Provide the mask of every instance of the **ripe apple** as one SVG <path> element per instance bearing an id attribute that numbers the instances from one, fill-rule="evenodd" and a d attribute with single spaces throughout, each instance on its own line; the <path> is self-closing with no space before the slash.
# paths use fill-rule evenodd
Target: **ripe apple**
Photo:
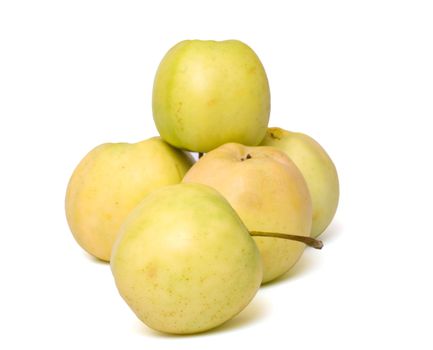
<path id="1" fill-rule="evenodd" d="M 180 334 L 201 332 L 216 327 L 242 311 L 255 295 L 262 281 L 262 265 L 259 252 L 247 229 L 229 203 L 212 188 L 199 184 L 179 184 L 158 189 L 147 196 L 128 217 L 122 228 L 112 252 L 111 267 L 119 293 L 140 319 L 151 328 L 164 332 Z"/>
<path id="2" fill-rule="evenodd" d="M 266 73 L 258 57 L 250 47 L 238 40 L 216 41 L 187 40 L 179 43 L 170 49 L 161 62 L 157 71 L 153 88 L 153 117 L 160 135 L 169 143 L 179 148 L 199 152 L 207 152 L 227 142 L 236 142 L 248 145 L 258 145 L 265 135 L 268 123 L 270 110 L 270 93 Z"/>
<path id="3" fill-rule="evenodd" d="M 193 163 L 191 156 L 182 151 L 175 149 L 160 138 L 155 137 L 135 144 L 123 143 L 109 143 L 98 146 L 86 155 L 74 171 L 67 188 L 65 204 L 67 221 L 75 238 L 82 248 L 99 259 L 108 261 L 110 257 L 112 246 L 122 223 L 131 210 L 151 191 L 162 186 L 179 183 L 188 169 Z"/>
<path id="4" fill-rule="evenodd" d="M 183 180 L 186 183 L 200 183 L 213 187 L 226 198 L 239 215 L 250 231 L 281 233 L 302 236 L 309 236 L 311 228 L 311 201 L 307 186 L 301 173 L 291 160 L 282 152 L 272 147 L 248 147 L 240 144 L 230 143 L 222 146 L 206 154 L 188 171 Z M 254 237 L 262 257 L 264 268 L 263 283 L 270 281 L 287 272 L 297 261 L 303 252 L 305 245 L 299 242 L 279 238 L 259 237 Z"/>
<path id="5" fill-rule="evenodd" d="M 305 179 L 311 195 L 313 211 L 312 237 L 317 237 L 325 230 L 332 220 L 335 214 L 338 205 L 339 195 L 339 182 L 336 169 L 331 159 L 324 149 L 312 138 L 305 134 L 287 131 L 280 128 L 269 128 L 267 133 L 261 145 L 275 147 L 285 152 L 300 170 Z"/>

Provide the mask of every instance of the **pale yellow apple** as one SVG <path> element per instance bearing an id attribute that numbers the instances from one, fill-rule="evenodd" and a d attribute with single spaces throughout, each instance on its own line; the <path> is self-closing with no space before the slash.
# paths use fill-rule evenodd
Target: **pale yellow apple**
<path id="1" fill-rule="evenodd" d="M 280 128 L 269 128 L 267 133 L 261 145 L 275 147 L 285 152 L 301 171 L 307 183 L 312 199 L 313 212 L 312 237 L 317 237 L 328 227 L 334 216 L 338 205 L 339 197 L 339 182 L 337 172 L 334 164 L 329 156 L 319 143 L 309 136 L 302 133 L 292 132 L 287 131 Z"/>
<path id="2" fill-rule="evenodd" d="M 163 186 L 179 183 L 188 169 L 194 163 L 192 157 L 184 152 L 174 148 L 159 138 L 155 137 L 144 141 L 132 144 L 126 143 L 109 143 L 100 145 L 87 154 L 74 171 L 68 185 L 65 203 L 67 222 L 78 244 L 89 253 L 100 259 L 108 261 L 110 257 L 112 246 L 122 223 L 131 210 L 149 193 L 153 190 Z"/>
<path id="3" fill-rule="evenodd" d="M 215 41 L 187 40 L 177 44 L 169 50 L 159 65 L 155 78 L 153 90 L 153 117 L 160 135 L 168 142 L 177 147 L 197 152 L 207 152 L 227 142 L 236 142 L 248 145 L 258 145 L 266 134 L 270 110 L 270 94 L 268 80 L 263 66 L 258 57 L 250 47 L 238 40 Z"/>
<path id="4" fill-rule="evenodd" d="M 282 152 L 272 147 L 249 147 L 239 144 L 231 143 L 222 146 L 206 154 L 188 171 L 183 180 L 186 184 L 192 182 L 205 184 L 214 188 L 222 194 L 234 208 L 250 231 L 259 231 L 290 234 L 309 237 L 311 228 L 311 201 L 307 186 L 301 173 L 291 160 Z M 263 260 L 264 270 L 263 282 L 267 282 L 276 278 L 288 271 L 297 261 L 303 252 L 305 245 L 299 242 L 277 238 L 261 237 L 254 237 L 260 251 Z"/>
<path id="5" fill-rule="evenodd" d="M 180 334 L 201 332 L 216 327 L 242 311 L 255 295 L 262 281 L 262 265 L 259 252 L 247 229 L 229 203 L 212 188 L 199 184 L 179 184 L 158 189 L 147 196 L 130 215 L 123 226 L 112 252 L 111 265 L 116 284 L 121 295 L 140 320 L 152 328 L 164 332 Z"/>

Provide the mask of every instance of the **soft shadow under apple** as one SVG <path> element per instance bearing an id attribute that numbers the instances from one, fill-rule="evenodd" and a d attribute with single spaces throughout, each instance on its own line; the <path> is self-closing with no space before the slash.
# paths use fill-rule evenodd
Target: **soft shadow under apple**
<path id="1" fill-rule="evenodd" d="M 269 305 L 260 295 L 256 295 L 253 301 L 239 314 L 230 320 L 215 328 L 201 333 L 193 334 L 179 335 L 162 333 L 152 329 L 143 324 L 138 321 L 137 332 L 143 335 L 166 338 L 182 337 L 194 337 L 209 336 L 220 333 L 233 331 L 250 325 L 264 318 L 269 313 Z"/>
<path id="2" fill-rule="evenodd" d="M 305 276 L 308 272 L 313 269 L 315 264 L 314 257 L 309 254 L 309 252 L 304 252 L 300 259 L 293 268 L 289 270 L 289 271 L 278 278 L 265 284 L 260 287 L 263 288 L 267 288 L 275 286 L 297 278 Z M 307 248 L 307 249 L 315 250 L 311 248 Z"/>
<path id="3" fill-rule="evenodd" d="M 83 256 L 84 255 L 86 259 L 95 264 L 102 265 L 109 265 L 109 262 L 102 260 L 91 255 L 85 252 L 83 252 Z"/>
<path id="4" fill-rule="evenodd" d="M 315 251 L 314 249 L 307 247 L 307 249 L 293 268 L 278 278 L 262 286 L 261 288 L 265 288 L 280 284 L 308 274 L 308 272 L 314 269 L 316 263 L 315 254 L 320 254 L 325 251 L 327 244 L 332 242 L 337 239 L 341 232 L 341 225 L 338 223 L 332 223 L 330 227 L 327 228 L 323 234 L 318 237 L 322 241 L 324 245 L 321 251 Z"/>
<path id="5" fill-rule="evenodd" d="M 326 244 L 335 241 L 340 235 L 342 231 L 342 227 L 340 223 L 338 222 L 332 222 L 330 226 L 323 232 L 324 233 L 317 238 L 321 239 L 326 247 Z"/>

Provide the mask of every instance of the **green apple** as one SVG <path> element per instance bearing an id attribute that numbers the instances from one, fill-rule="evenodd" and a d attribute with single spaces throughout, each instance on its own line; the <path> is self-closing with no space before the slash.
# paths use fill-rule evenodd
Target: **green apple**
<path id="1" fill-rule="evenodd" d="M 115 282 L 120 294 L 135 313 L 145 324 L 156 330 L 169 333 L 181 334 L 201 332 L 215 327 L 230 319 L 240 312 L 252 299 L 259 288 L 262 277 L 262 265 L 259 252 L 247 229 L 229 203 L 212 188 L 198 184 L 179 184 L 162 188 L 149 194 L 128 217 L 122 228 L 112 252 L 111 267 Z"/>
<path id="2" fill-rule="evenodd" d="M 159 65 L 154 82 L 153 93 L 153 116 L 160 135 L 169 143 L 179 148 L 199 152 L 207 152 L 227 142 L 236 142 L 248 145 L 258 145 L 265 135 L 268 123 L 270 110 L 270 93 L 266 73 L 258 57 L 250 47 L 238 40 L 216 41 L 189 40 L 180 42 L 169 50 Z"/>
<path id="3" fill-rule="evenodd" d="M 175 149 L 160 138 L 155 137 L 135 144 L 123 143 L 109 143 L 98 146 L 86 155 L 74 171 L 67 188 L 65 204 L 67 221 L 76 240 L 87 252 L 100 259 L 108 261 L 110 257 L 112 246 L 122 223 L 131 210 L 151 191 L 162 186 L 179 183 L 188 169 L 193 163 L 191 156 L 182 151 Z"/>
<path id="4" fill-rule="evenodd" d="M 222 146 L 206 154 L 188 171 L 183 180 L 186 183 L 200 183 L 213 187 L 226 198 L 239 215 L 250 231 L 271 232 L 302 236 L 310 236 L 312 214 L 311 201 L 307 186 L 301 173 L 291 160 L 282 152 L 272 147 L 248 147 L 240 144 L 230 143 Z M 254 237 L 262 257 L 264 268 L 263 283 L 273 280 L 288 271 L 297 261 L 303 253 L 305 244 L 295 241 L 277 238 L 261 237 Z"/>
<path id="5" fill-rule="evenodd" d="M 287 154 L 300 170 L 306 180 L 312 199 L 313 212 L 312 237 L 317 237 L 325 230 L 332 220 L 335 214 L 338 205 L 339 197 L 339 182 L 337 172 L 332 160 L 320 144 L 310 137 L 301 133 L 290 132 L 279 128 L 270 128 L 261 144 L 262 145 L 275 147 L 281 150 Z"/>

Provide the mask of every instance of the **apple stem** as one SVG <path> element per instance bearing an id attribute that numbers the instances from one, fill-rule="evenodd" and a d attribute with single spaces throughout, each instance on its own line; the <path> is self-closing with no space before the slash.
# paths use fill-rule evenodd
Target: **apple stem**
<path id="1" fill-rule="evenodd" d="M 323 246 L 323 242 L 314 238 L 305 236 L 301 236 L 288 234 L 279 233 L 267 232 L 256 231 L 252 231 L 250 232 L 251 236 L 256 236 L 269 237 L 287 239 L 296 241 L 301 242 L 307 245 L 316 249 L 321 249 Z"/>
<path id="2" fill-rule="evenodd" d="M 202 152 L 198 152 L 198 159 L 200 159 L 203 155 L 205 153 Z"/>

